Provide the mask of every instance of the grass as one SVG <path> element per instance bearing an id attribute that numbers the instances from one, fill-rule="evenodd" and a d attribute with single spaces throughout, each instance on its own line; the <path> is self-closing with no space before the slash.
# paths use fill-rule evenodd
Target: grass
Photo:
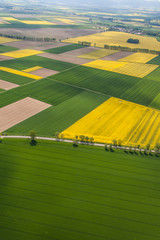
<path id="1" fill-rule="evenodd" d="M 22 76 L 15 74 L 14 74 L 0 70 L 0 76 L 1 80 L 5 80 L 9 82 L 15 83 L 16 84 L 21 85 L 34 81 L 33 79 L 23 76 Z"/>
<path id="2" fill-rule="evenodd" d="M 109 95 L 116 97 L 118 97 L 124 92 L 136 84 L 140 79 L 135 77 L 127 76 L 120 74 L 107 71 L 81 66 L 79 66 L 79 67 L 68 70 L 63 73 L 58 74 L 49 78 L 54 79 L 55 79 L 59 81 L 64 82 L 75 85 L 81 87 L 86 88 L 103 93 Z"/>
<path id="3" fill-rule="evenodd" d="M 160 92 L 153 100 L 150 105 L 150 107 L 158 109 L 160 109 Z"/>
<path id="4" fill-rule="evenodd" d="M 144 78 L 147 79 L 155 81 L 160 82 L 160 67 L 159 67 L 156 69 L 151 73 L 147 76 Z"/>
<path id="5" fill-rule="evenodd" d="M 74 239 L 95 240 L 109 239 L 116 240 L 132 239 L 151 240 L 159 240 L 160 236 L 160 228 L 159 222 L 160 218 L 159 191 L 159 177 L 160 163 L 158 159 L 144 156 L 126 154 L 122 152 L 106 152 L 102 149 L 82 146 L 75 148 L 68 144 L 54 143 L 38 141 L 38 145 L 32 148 L 27 140 L 4 140 L 0 147 L 0 174 L 1 196 L 0 200 L 1 212 L 1 221 L 0 225 L 1 233 L 1 237 L 6 240 L 28 240 L 57 239 L 76 240 Z"/>
<path id="6" fill-rule="evenodd" d="M 90 92 L 86 91 L 83 91 L 67 100 L 56 106 L 54 106 L 34 116 L 27 120 L 26 120 L 19 124 L 7 130 L 8 135 L 9 134 L 19 135 L 25 135 L 29 133 L 31 129 L 34 129 L 39 135 L 44 136 L 48 136 L 53 137 L 56 132 L 61 132 L 77 121 L 102 103 L 107 100 L 107 97 L 105 96 Z"/>
<path id="7" fill-rule="evenodd" d="M 160 56 L 158 56 L 156 57 L 147 63 L 151 64 L 160 65 Z"/>
<path id="8" fill-rule="evenodd" d="M 0 107 L 2 107 L 12 103 L 26 97 L 31 97 L 36 99 L 50 104 L 55 106 L 72 97 L 78 94 L 84 90 L 74 87 L 55 82 L 49 79 L 42 79 L 42 80 L 31 82 L 33 83 L 29 84 L 13 89 L 12 89 L 1 94 L 0 95 Z"/>
<path id="9" fill-rule="evenodd" d="M 53 48 L 45 50 L 45 52 L 51 53 L 58 54 L 74 50 L 86 47 L 87 46 L 76 44 L 70 44 L 72 45 L 60 46 L 62 47 Z"/>
<path id="10" fill-rule="evenodd" d="M 15 59 L 3 61 L 1 62 L 1 66 L 3 66 L 13 68 L 18 70 L 22 70 L 36 66 L 40 66 L 46 68 L 58 71 L 63 71 L 69 68 L 76 66 L 75 64 L 64 62 L 47 58 L 39 56 L 29 56 L 31 57 L 26 57 L 18 59 Z"/>
<path id="11" fill-rule="evenodd" d="M 9 51 L 14 51 L 18 50 L 18 48 L 12 47 L 10 46 L 0 45 L 0 53 L 11 52 Z"/>

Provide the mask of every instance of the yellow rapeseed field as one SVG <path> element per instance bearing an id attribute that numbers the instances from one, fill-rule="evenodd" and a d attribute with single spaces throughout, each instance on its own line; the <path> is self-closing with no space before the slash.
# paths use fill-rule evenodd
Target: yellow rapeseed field
<path id="1" fill-rule="evenodd" d="M 2 44 L 10 42 L 18 41 L 20 40 L 10 38 L 0 37 L 0 44 Z"/>
<path id="2" fill-rule="evenodd" d="M 57 20 L 67 24 L 74 24 L 76 22 L 74 21 L 69 19 L 61 18 L 54 18 Z"/>
<path id="3" fill-rule="evenodd" d="M 95 142 L 113 143 L 112 142 L 114 139 L 121 140 L 123 145 L 139 145 L 144 146 L 150 143 L 153 147 L 159 140 L 160 134 L 160 130 L 159 126 L 160 122 L 160 111 L 156 110 L 137 104 L 112 97 L 111 98 L 82 118 L 61 133 L 62 135 L 63 133 L 65 138 L 74 139 L 76 135 L 82 135 L 90 137 L 93 137 Z"/>
<path id="4" fill-rule="evenodd" d="M 42 77 L 28 73 L 26 73 L 22 71 L 16 70 L 11 68 L 3 67 L 0 66 L 0 70 L 11 73 L 26 77 L 37 80 L 42 79 Z"/>
<path id="5" fill-rule="evenodd" d="M 142 53 L 139 52 L 135 53 L 126 57 L 123 58 L 118 61 L 136 62 L 141 63 L 146 63 L 153 59 L 154 58 L 158 56 L 159 55 L 150 54 L 146 53 Z"/>
<path id="6" fill-rule="evenodd" d="M 128 33 L 112 31 L 107 31 L 109 32 L 105 32 L 89 35 L 73 38 L 63 40 L 63 42 L 73 43 L 84 42 L 84 41 L 91 42 L 91 45 L 94 46 L 95 42 L 97 47 L 104 47 L 105 43 L 106 45 L 115 46 L 119 46 L 133 48 L 147 49 L 151 50 L 155 50 L 160 51 L 160 42 L 158 42 L 156 38 L 150 37 L 141 36 Z M 129 38 L 135 38 L 140 40 L 139 44 L 126 43 Z"/>
<path id="7" fill-rule="evenodd" d="M 101 50 L 95 50 L 91 52 L 78 56 L 80 58 L 93 59 L 97 59 L 102 58 L 106 56 L 110 55 L 116 52 L 119 52 L 115 50 L 103 49 L 99 49 Z"/>
<path id="8" fill-rule="evenodd" d="M 146 76 L 156 69 L 157 68 L 160 66 L 151 64 L 136 63 L 127 63 L 127 64 L 119 68 L 117 68 L 113 71 L 121 74 L 123 74 L 128 75 L 136 77 L 142 78 Z"/>
<path id="9" fill-rule="evenodd" d="M 158 67 L 160 66 L 151 64 L 137 63 L 125 62 L 115 61 L 100 60 L 96 60 L 91 62 L 82 65 L 90 67 L 114 72 L 118 73 L 132 76 L 142 78 L 146 76 L 153 71 Z"/>
<path id="10" fill-rule="evenodd" d="M 113 71 L 117 68 L 121 67 L 127 64 L 127 62 L 110 61 L 105 60 L 97 60 L 93 61 L 82 65 L 94 68 L 96 68 L 109 71 Z"/>
<path id="11" fill-rule="evenodd" d="M 11 17 L 1 17 L 5 20 L 10 21 L 20 21 L 18 19 Z"/>
<path id="12" fill-rule="evenodd" d="M 36 66 L 34 67 L 28 68 L 24 70 L 23 71 L 23 72 L 27 72 L 27 73 L 38 70 L 43 68 L 44 67 Z"/>
<path id="13" fill-rule="evenodd" d="M 43 53 L 43 51 L 39 51 L 30 49 L 21 49 L 23 50 L 18 50 L 5 53 L 0 54 L 0 55 L 16 58 L 20 58 L 29 56 L 33 55 L 37 55 L 38 54 Z"/>
<path id="14" fill-rule="evenodd" d="M 33 21 L 27 20 L 23 21 L 23 20 L 19 22 L 21 22 L 26 24 L 30 24 L 41 25 L 55 25 L 55 23 L 53 23 L 46 21 Z"/>

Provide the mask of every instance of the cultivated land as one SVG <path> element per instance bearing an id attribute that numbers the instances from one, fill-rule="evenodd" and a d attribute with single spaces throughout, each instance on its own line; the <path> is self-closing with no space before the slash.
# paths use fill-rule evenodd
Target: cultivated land
<path id="1" fill-rule="evenodd" d="M 17 140 L 4 140 L 0 147 L 0 173 L 1 196 L 0 200 L 1 214 L 0 233 L 2 238 L 8 240 L 18 239 L 31 240 L 54 239 L 60 239 L 73 240 L 77 239 L 96 240 L 106 239 L 121 240 L 128 239 L 155 240 L 159 240 L 160 236 L 160 228 L 159 223 L 160 217 L 159 194 L 159 176 L 160 162 L 157 158 L 126 154 L 121 152 L 110 153 L 103 150 L 90 147 L 81 146 L 75 149 L 70 144 L 39 142 L 36 147 L 30 146 L 27 140 L 23 141 Z"/>

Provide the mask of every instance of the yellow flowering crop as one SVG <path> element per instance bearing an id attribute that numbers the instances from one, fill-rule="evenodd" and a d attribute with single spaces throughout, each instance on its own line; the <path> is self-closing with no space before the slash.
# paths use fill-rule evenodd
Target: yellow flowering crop
<path id="1" fill-rule="evenodd" d="M 10 38 L 0 37 L 0 44 L 11 42 L 18 41 L 20 40 Z M 0 53 L 0 55 L 1 55 L 1 54 Z"/>
<path id="2" fill-rule="evenodd" d="M 103 48 L 106 43 L 106 45 L 115 46 L 119 46 L 132 48 L 136 48 L 153 50 L 160 51 L 160 42 L 158 42 L 156 38 L 152 37 L 148 37 L 136 35 L 128 33 L 112 31 L 108 31 L 106 32 L 98 33 L 90 35 L 89 35 L 73 38 L 63 40 L 63 42 L 73 43 L 84 42 L 91 42 L 91 44 L 93 47 L 96 42 L 96 47 L 101 47 Z M 129 38 L 138 39 L 140 40 L 139 44 L 126 43 Z"/>
<path id="3" fill-rule="evenodd" d="M 39 66 L 34 66 L 36 67 L 33 67 L 23 70 L 23 72 L 27 72 L 27 73 L 41 69 L 43 68 Z"/>
<path id="4" fill-rule="evenodd" d="M 147 75 L 153 71 L 158 67 L 160 66 L 151 64 L 136 63 L 115 61 L 99 60 L 95 60 L 97 61 L 93 61 L 82 65 L 86 66 L 100 69 L 114 72 L 126 75 L 128 75 L 136 77 L 142 78 Z"/>
<path id="5" fill-rule="evenodd" d="M 27 20 L 23 21 L 23 20 L 19 22 L 23 23 L 28 24 L 43 25 L 55 25 L 55 23 L 53 23 L 46 21 L 39 21 L 41 20 L 37 21 L 33 21 Z"/>
<path id="6" fill-rule="evenodd" d="M 160 131 L 159 125 L 160 123 L 160 111 L 137 104 L 112 97 L 106 101 L 98 107 L 82 118 L 68 128 L 62 132 L 65 138 L 74 139 L 76 135 L 82 135 L 90 137 L 93 137 L 95 142 L 112 143 L 113 139 L 121 140 L 123 145 L 140 145 L 144 146 L 149 143 L 153 146 L 159 141 Z"/>
<path id="7" fill-rule="evenodd" d="M 26 77 L 37 80 L 42 79 L 42 77 L 27 73 L 17 70 L 11 68 L 3 67 L 0 66 L 0 70 L 11 73 Z"/>
<path id="8" fill-rule="evenodd" d="M 10 21 L 20 21 L 18 19 L 11 17 L 1 17 L 5 20 Z"/>
<path id="9" fill-rule="evenodd" d="M 97 60 L 90 62 L 82 65 L 86 66 L 96 68 L 104 70 L 111 71 L 115 70 L 115 69 L 123 66 L 127 64 L 127 62 L 110 61 L 105 60 Z"/>
<path id="10" fill-rule="evenodd" d="M 123 58 L 118 61 L 122 61 L 133 62 L 145 63 L 149 62 L 149 61 L 158 56 L 159 55 L 150 54 L 146 53 L 142 53 L 138 52 L 133 54 Z"/>
<path id="11" fill-rule="evenodd" d="M 26 56 L 36 55 L 44 52 L 30 49 L 21 49 L 23 50 L 19 50 L 5 53 L 0 54 L 1 55 L 15 58 L 28 57 Z"/>
<path id="12" fill-rule="evenodd" d="M 74 21 L 69 19 L 59 18 L 54 18 L 57 20 L 67 24 L 74 24 L 76 22 Z"/>
<path id="13" fill-rule="evenodd" d="M 116 52 L 119 52 L 115 50 L 105 49 L 101 49 L 99 50 L 95 50 L 91 52 L 78 56 L 80 58 L 93 59 L 97 59 L 102 58 L 106 56 L 110 55 Z"/>

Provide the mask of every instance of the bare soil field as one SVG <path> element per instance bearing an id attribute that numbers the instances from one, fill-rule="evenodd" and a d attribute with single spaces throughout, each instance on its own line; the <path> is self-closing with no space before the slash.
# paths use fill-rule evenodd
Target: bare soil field
<path id="1" fill-rule="evenodd" d="M 73 57 L 77 57 L 83 54 L 86 54 L 95 50 L 97 50 L 97 48 L 91 47 L 84 47 L 86 48 L 82 48 L 73 50 L 59 54 L 58 55 L 65 57 L 71 57 L 69 56 Z"/>
<path id="2" fill-rule="evenodd" d="M 50 70 L 52 69 L 43 68 L 35 71 L 33 71 L 29 73 L 35 75 L 45 78 L 55 74 L 60 73 L 58 71 Z"/>
<path id="3" fill-rule="evenodd" d="M 43 53 L 38 55 L 39 56 L 45 57 L 47 58 L 57 60 L 71 63 L 78 64 L 83 64 L 93 61 L 91 60 L 85 59 L 81 59 L 74 56 L 68 55 L 64 55 L 66 56 L 59 54 Z"/>
<path id="4" fill-rule="evenodd" d="M 4 107 L 0 109 L 0 132 L 2 132 L 21 122 L 42 111 L 50 107 L 51 105 L 29 97 L 23 99 Z"/>
<path id="5" fill-rule="evenodd" d="M 37 44 L 37 47 L 32 48 L 34 47 L 31 48 L 35 50 L 40 50 L 41 51 L 53 48 L 62 47 L 63 46 L 70 45 L 72 44 L 67 43 L 63 43 L 59 42 L 49 43 L 50 42 L 46 43 L 45 42 L 40 44 L 41 45 L 38 45 L 39 41 Z"/>
<path id="6" fill-rule="evenodd" d="M 0 61 L 11 60 L 9 59 L 14 59 L 14 58 L 6 56 L 0 55 Z"/>
<path id="7" fill-rule="evenodd" d="M 0 80 L 0 89 L 9 90 L 13 88 L 15 88 L 19 86 L 19 85 L 6 81 L 2 80 Z"/>
<path id="8" fill-rule="evenodd" d="M 124 52 L 118 52 L 108 56 L 101 58 L 101 60 L 116 61 L 117 61 L 121 59 L 130 55 L 134 54 L 134 52 L 128 52 L 122 51 Z"/>
<path id="9" fill-rule="evenodd" d="M 58 40 L 62 40 L 64 39 L 71 38 L 88 35 L 100 32 L 100 30 L 92 29 L 73 29 L 55 28 L 38 28 L 34 29 L 30 28 L 0 28 L 0 32 L 4 34 L 7 34 L 20 36 L 35 37 L 54 37 Z"/>

